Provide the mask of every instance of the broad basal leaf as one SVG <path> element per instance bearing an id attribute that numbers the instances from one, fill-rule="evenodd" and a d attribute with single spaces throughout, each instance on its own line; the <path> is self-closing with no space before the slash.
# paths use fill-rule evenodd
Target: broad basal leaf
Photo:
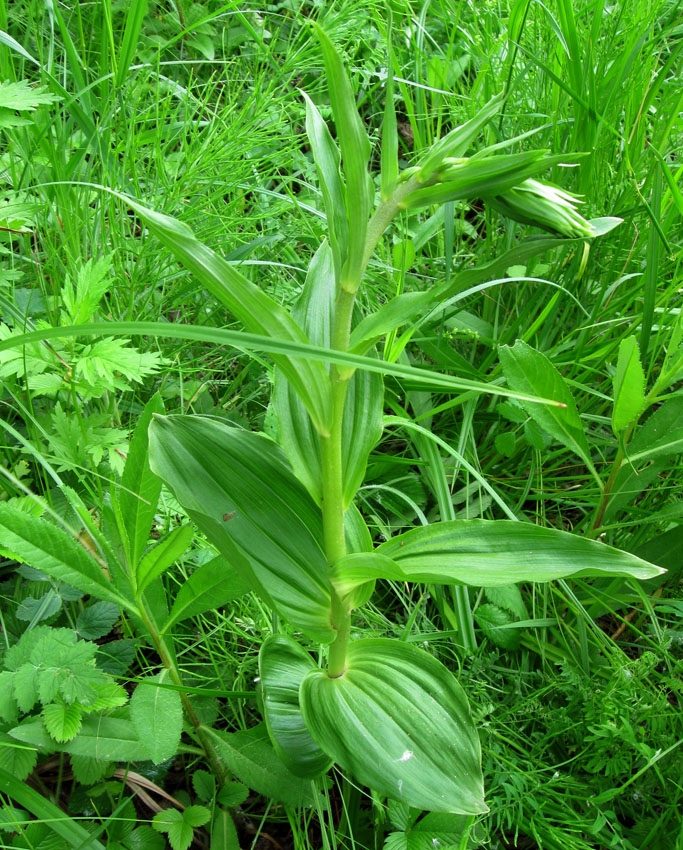
<path id="1" fill-rule="evenodd" d="M 522 581 L 540 582 L 567 577 L 585 577 L 609 574 L 645 579 L 659 575 L 663 570 L 635 556 L 602 543 L 559 530 L 540 527 L 529 523 L 500 520 L 455 520 L 427 525 L 396 536 L 378 547 L 378 552 L 394 560 L 405 574 L 406 580 L 442 584 L 464 584 L 478 586 L 505 585 Z"/>
<path id="2" fill-rule="evenodd" d="M 245 732 L 230 733 L 206 727 L 204 733 L 212 739 L 221 757 L 232 773 L 247 786 L 262 795 L 292 806 L 313 806 L 313 787 L 310 781 L 297 777 L 289 771 L 271 745 L 265 728 L 258 728 Z"/>
<path id="3" fill-rule="evenodd" d="M 358 781 L 381 793 L 420 809 L 467 814 L 478 814 L 488 811 L 484 801 L 479 740 L 471 718 L 466 697 L 450 671 L 434 657 L 411 645 L 389 639 L 371 639 L 351 643 L 345 673 L 332 679 L 322 669 L 309 673 L 302 683 L 300 697 L 304 719 L 313 737 L 326 752 Z"/>
<path id="4" fill-rule="evenodd" d="M 57 527 L 40 518 L 29 515 L 7 505 L 0 505 L 0 544 L 4 552 L 54 578 L 96 597 L 113 602 L 121 606 L 131 607 L 129 601 L 120 595 L 106 577 L 102 567 L 73 538 Z"/>
<path id="5" fill-rule="evenodd" d="M 295 775 L 307 778 L 313 778 L 327 771 L 331 765 L 331 760 L 318 746 L 312 738 L 304 722 L 299 705 L 299 688 L 306 674 L 317 668 L 310 655 L 293 640 L 283 635 L 273 635 L 264 642 L 259 653 L 259 669 L 263 694 L 263 712 L 270 737 L 275 749 L 285 764 Z"/>
<path id="6" fill-rule="evenodd" d="M 225 556 L 232 567 L 284 617 L 317 642 L 328 643 L 335 637 L 329 622 L 330 593 L 325 556 L 321 547 L 322 533 L 322 515 L 302 485 L 294 476 L 281 450 L 266 437 L 230 426 L 219 420 L 203 417 L 171 416 L 155 418 L 150 429 L 150 460 L 152 468 L 169 486 L 193 520 Z"/>
<path id="7" fill-rule="evenodd" d="M 158 764 L 175 755 L 180 740 L 182 729 L 182 708 L 180 695 L 177 691 L 158 686 L 169 683 L 167 675 L 164 671 L 156 677 L 142 680 L 137 684 L 130 701 L 130 716 L 139 737 L 153 762 Z"/>

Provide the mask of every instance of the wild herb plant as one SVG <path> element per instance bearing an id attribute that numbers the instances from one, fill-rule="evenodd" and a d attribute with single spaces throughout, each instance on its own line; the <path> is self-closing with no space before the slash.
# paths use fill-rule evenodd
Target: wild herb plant
<path id="1" fill-rule="evenodd" d="M 329 649 L 323 670 L 294 638 L 277 633 L 262 645 L 260 663 L 264 716 L 273 745 L 293 774 L 312 779 L 336 763 L 376 791 L 417 808 L 473 815 L 485 811 L 478 740 L 464 693 L 446 667 L 425 652 L 402 642 L 383 639 L 350 640 L 352 611 L 369 600 L 377 579 L 491 587 L 572 576 L 608 574 L 649 578 L 661 570 L 626 553 L 564 532 L 515 521 L 449 520 L 410 530 L 375 547 L 353 500 L 364 475 L 367 458 L 382 431 L 382 385 L 376 373 L 401 370 L 366 357 L 378 340 L 427 311 L 441 308 L 464 280 L 398 298 L 354 324 L 354 305 L 367 266 L 384 231 L 401 210 L 475 197 L 490 198 L 508 214 L 577 240 L 595 237 L 616 223 L 608 220 L 585 221 L 577 212 L 574 198 L 534 179 L 558 159 L 542 151 L 499 153 L 510 141 L 465 156 L 483 126 L 499 112 L 503 99 L 496 97 L 475 117 L 434 144 L 418 164 L 399 173 L 393 97 L 387 97 L 381 153 L 380 202 L 375 208 L 374 185 L 368 173 L 371 147 L 339 55 L 323 31 L 319 29 L 339 147 L 311 101 L 307 101 L 307 131 L 319 173 L 329 237 L 313 257 L 301 298 L 291 315 L 175 221 L 131 202 L 142 221 L 248 328 L 241 343 L 269 350 L 276 365 L 273 403 L 281 444 L 211 418 L 155 415 L 150 426 L 150 465 L 224 557 L 239 580 L 262 597 L 296 631 Z M 140 577 L 143 524 L 123 544 L 130 555 L 120 580 L 134 590 L 136 608 L 150 633 L 159 636 L 167 629 L 144 596 L 148 583 L 168 565 L 164 556 Z M 534 394 L 507 391 L 458 379 L 452 384 L 475 391 L 511 395 L 527 403 L 544 403 Z M 196 730 L 221 780 L 226 775 L 215 755 L 217 734 L 197 723 Z M 538 240 L 511 252 L 519 260 L 561 242 Z M 402 372 L 429 384 L 437 377 L 405 366 Z M 559 417 L 575 415 L 560 398 Z M 173 670 L 171 651 L 163 650 L 163 664 Z M 469 614 L 463 604 L 461 630 Z"/>
<path id="2" fill-rule="evenodd" d="M 181 748 L 178 718 L 182 682 L 173 653 L 172 629 L 182 611 L 197 613 L 251 587 L 298 632 L 329 648 L 326 673 L 317 669 L 308 653 L 281 634 L 265 642 L 261 656 L 264 713 L 273 744 L 290 768 L 309 777 L 326 768 L 332 759 L 381 792 L 422 807 L 432 781 L 442 786 L 441 769 L 449 771 L 449 806 L 458 810 L 481 808 L 480 788 L 462 790 L 462 774 L 450 775 L 455 760 L 467 760 L 476 773 L 477 742 L 463 697 L 451 675 L 429 655 L 399 642 L 357 640 L 348 644 L 351 610 L 367 600 L 376 578 L 444 584 L 455 581 L 459 641 L 468 631 L 468 600 L 457 587 L 490 585 L 491 603 L 497 588 L 510 601 L 509 581 L 589 574 L 596 568 L 613 575 L 655 575 L 643 563 L 601 545 L 524 524 L 448 521 L 402 535 L 374 549 L 353 504 L 369 452 L 381 433 L 381 373 L 403 375 L 425 386 L 461 388 L 481 393 L 495 389 L 365 357 L 378 339 L 427 314 L 437 315 L 448 300 L 518 262 L 564 243 L 567 239 L 541 239 L 513 250 L 485 269 L 472 269 L 430 292 L 403 297 L 361 321 L 354 303 L 367 264 L 384 228 L 401 209 L 476 197 L 527 222 L 530 214 L 520 198 L 552 159 L 535 154 L 508 160 L 486 149 L 464 159 L 478 132 L 477 123 L 451 136 L 452 148 L 436 156 L 431 175 L 426 153 L 413 172 L 398 173 L 389 97 L 382 146 L 382 198 L 373 215 L 374 191 L 368 184 L 368 144 L 338 62 L 322 35 L 341 157 L 312 103 L 307 105 L 311 143 L 319 169 L 330 237 L 311 264 L 304 293 L 291 314 L 298 326 L 243 277 L 194 240 L 182 226 L 135 204 L 137 214 L 252 333 L 215 340 L 271 352 L 277 365 L 272 407 L 277 417 L 282 452 L 264 438 L 209 420 L 157 419 L 152 429 L 152 461 L 207 536 L 226 557 L 196 572 L 175 601 L 165 601 L 159 577 L 189 540 L 187 529 L 145 552 L 153 509 L 123 495 L 129 490 L 153 505 L 144 449 L 146 424 L 160 403 L 154 400 L 143 418 L 121 492 L 114 491 L 102 533 L 89 523 L 99 549 L 98 574 L 65 547 L 90 581 L 68 572 L 74 584 L 109 599 L 113 586 L 140 635 L 146 634 L 159 650 L 166 673 L 136 689 L 131 707 L 100 720 L 120 720 L 118 758 L 162 757 Z M 418 723 L 407 729 L 392 724 L 439 685 L 451 712 L 437 718 L 444 726 L 460 719 L 468 734 L 453 737 L 461 745 L 440 765 L 419 769 L 430 748 Z M 203 743 L 220 783 L 226 780 L 225 764 L 263 794 L 271 793 L 234 753 L 257 752 L 263 764 L 269 760 L 264 738 L 241 738 L 210 730 L 199 721 L 194 736 Z M 574 411 L 562 392 L 515 387 L 515 371 L 503 362 L 514 395 L 537 421 L 548 410 L 557 424 L 542 428 L 582 448 Z M 15 530 L 14 553 L 35 563 L 49 550 L 45 571 L 61 578 L 68 574 L 54 551 L 67 543 L 39 521 L 25 526 L 8 510 L 3 521 Z M 600 223 L 587 228 L 571 200 L 550 189 L 536 203 L 534 222 L 579 240 L 597 234 Z M 384 744 L 384 729 L 374 726 L 378 683 L 387 690 L 382 702 L 397 759 L 373 773 L 371 744 Z M 529 395 L 568 403 L 565 409 L 529 403 Z M 633 382 L 621 383 L 615 395 L 627 402 Z M 186 837 L 192 818 L 168 827 Z M 45 545 L 29 550 L 26 540 L 41 533 Z M 534 357 L 520 344 L 509 360 Z M 414 422 L 388 423 L 418 435 Z M 374 740 L 358 737 L 363 720 Z M 544 367 L 545 385 L 551 390 L 553 372 Z M 496 116 L 495 102 L 480 124 Z M 520 566 L 519 547 L 531 553 Z M 621 438 L 625 429 L 617 416 L 616 433 Z M 421 681 L 411 681 L 418 662 Z M 201 593 L 199 606 L 192 607 L 194 593 Z M 279 783 L 296 781 L 282 772 Z M 77 736 L 80 747 L 96 746 Z"/>

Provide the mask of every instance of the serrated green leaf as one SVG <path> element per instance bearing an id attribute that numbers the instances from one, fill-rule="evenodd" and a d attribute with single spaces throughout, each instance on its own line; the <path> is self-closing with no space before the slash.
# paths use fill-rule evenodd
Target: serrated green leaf
<path id="1" fill-rule="evenodd" d="M 259 670 L 263 692 L 263 714 L 273 746 L 286 766 L 297 776 L 311 779 L 327 771 L 331 765 L 331 761 L 312 738 L 304 722 L 299 705 L 299 688 L 307 673 L 317 668 L 310 655 L 293 640 L 283 635 L 272 635 L 263 643 L 259 655 Z"/>
<path id="2" fill-rule="evenodd" d="M 4 732 L 0 732 L 0 770 L 6 771 L 18 780 L 25 780 L 32 772 L 37 762 L 38 753 L 35 748 L 22 745 Z"/>
<path id="3" fill-rule="evenodd" d="M 620 342 L 616 372 L 613 381 L 614 405 L 612 415 L 612 426 L 615 436 L 619 434 L 641 415 L 645 405 L 645 377 L 640 359 L 638 344 L 635 337 L 627 337 Z"/>
<path id="4" fill-rule="evenodd" d="M 177 691 L 156 686 L 165 682 L 168 676 L 165 671 L 156 677 L 140 680 L 130 700 L 130 714 L 132 722 L 152 761 L 158 764 L 174 756 L 179 745 L 182 729 L 182 707 L 180 695 Z"/>
<path id="5" fill-rule="evenodd" d="M 311 782 L 295 776 L 285 766 L 273 748 L 268 738 L 268 734 L 265 727 L 244 732 L 229 733 L 206 727 L 203 732 L 211 738 L 230 771 L 247 786 L 262 795 L 292 806 L 313 806 L 313 795 Z"/>
<path id="6" fill-rule="evenodd" d="M 512 621 L 511 615 L 494 604 L 484 603 L 474 611 L 474 618 L 476 623 L 493 643 L 507 650 L 515 650 L 520 646 L 521 636 L 519 630 L 501 628 Z"/>
<path id="7" fill-rule="evenodd" d="M 511 584 L 522 581 L 541 582 L 570 576 L 579 577 L 610 575 L 647 579 L 661 574 L 661 569 L 632 555 L 602 543 L 555 529 L 545 528 L 528 523 L 503 520 L 492 521 L 475 519 L 433 523 L 396 536 L 378 547 L 378 552 L 394 560 L 409 581 L 442 584 L 464 584 L 486 587 Z"/>
<path id="8" fill-rule="evenodd" d="M 53 616 L 61 609 L 62 601 L 58 594 L 51 588 L 47 593 L 38 598 L 26 597 L 16 609 L 16 616 L 20 621 L 29 621 L 29 628 L 36 624 Z"/>
<path id="9" fill-rule="evenodd" d="M 20 710 L 25 713 L 30 711 L 34 706 L 38 698 L 38 669 L 36 665 L 31 662 L 27 662 L 16 670 L 13 677 L 14 697 Z"/>
<path id="10" fill-rule="evenodd" d="M 60 101 L 59 97 L 47 91 L 47 87 L 31 87 L 27 81 L 12 82 L 2 81 L 0 85 L 0 108 L 15 111 L 31 112 L 41 105 L 50 104 Z"/>
<path id="11" fill-rule="evenodd" d="M 79 613 L 76 623 L 76 628 L 80 636 L 88 640 L 95 640 L 103 637 L 109 633 L 120 617 L 120 607 L 107 601 L 100 601 L 89 605 Z"/>
<path id="12" fill-rule="evenodd" d="M 349 647 L 344 674 L 332 679 L 322 670 L 310 672 L 302 683 L 300 697 L 303 716 L 313 737 L 323 749 L 358 781 L 381 793 L 420 809 L 471 814 L 485 813 L 479 741 L 464 693 L 451 673 L 435 658 L 411 645 L 386 638 L 355 641 Z"/>
<path id="13" fill-rule="evenodd" d="M 165 842 L 162 836 L 153 830 L 152 826 L 143 825 L 133 829 L 131 833 L 126 840 L 126 846 L 127 850 L 164 850 L 165 846 Z"/>
<path id="14" fill-rule="evenodd" d="M 149 584 L 161 575 L 171 566 L 186 552 L 190 545 L 193 537 L 193 529 L 191 525 L 184 525 L 174 529 L 154 546 L 142 559 L 137 568 L 136 575 L 139 593 L 143 591 Z"/>
<path id="15" fill-rule="evenodd" d="M 549 434 L 579 455 L 590 468 L 594 469 L 590 455 L 590 451 L 573 397 L 561 375 L 547 357 L 519 339 L 513 347 L 499 346 L 498 352 L 502 367 L 510 388 L 529 394 L 537 395 L 563 403 L 565 407 L 554 407 L 520 402 L 529 415 Z"/>
<path id="16" fill-rule="evenodd" d="M 82 711 L 77 704 L 68 704 L 62 701 L 57 702 L 44 706 L 42 714 L 46 729 L 52 738 L 59 743 L 64 743 L 74 738 L 80 729 L 82 718 Z"/>
<path id="17" fill-rule="evenodd" d="M 206 417 L 173 416 L 155 419 L 150 428 L 150 457 L 152 468 L 167 483 L 188 513 L 244 580 L 284 617 L 317 642 L 329 643 L 335 636 L 329 622 L 330 588 L 326 575 L 327 563 L 322 547 L 322 514 L 303 486 L 294 476 L 283 453 L 274 443 L 263 436 L 239 429 Z"/>
<path id="18" fill-rule="evenodd" d="M 85 785 L 92 785 L 99 781 L 105 774 L 109 767 L 109 763 L 105 761 L 101 761 L 91 757 L 86 756 L 70 755 L 70 761 L 75 778 L 78 783 Z"/>
<path id="19" fill-rule="evenodd" d="M 486 590 L 486 596 L 489 601 L 495 605 L 515 615 L 517 619 L 522 620 L 528 618 L 528 613 L 520 590 L 518 586 L 514 584 L 489 587 Z"/>
<path id="20" fill-rule="evenodd" d="M 245 785 L 240 782 L 232 781 L 222 787 L 219 792 L 218 797 L 218 802 L 226 808 L 230 809 L 235 808 L 243 803 L 249 795 L 249 790 Z"/>
<path id="21" fill-rule="evenodd" d="M 215 778 L 207 770 L 195 770 L 192 776 L 192 784 L 196 794 L 204 802 L 209 802 L 212 800 L 216 790 L 216 785 Z"/>
<path id="22" fill-rule="evenodd" d="M 135 645 L 132 639 L 126 638 L 121 640 L 111 641 L 98 647 L 96 661 L 98 668 L 104 672 L 114 676 L 122 676 L 128 669 L 132 663 L 135 656 Z"/>
<path id="23" fill-rule="evenodd" d="M 31 516 L 6 505 L 0 505 L 0 526 L 2 530 L 3 546 L 14 553 L 16 557 L 51 577 L 77 588 L 84 592 L 127 608 L 131 608 L 130 602 L 118 592 L 105 576 L 102 567 L 73 538 L 57 527 L 40 518 Z"/>
<path id="24" fill-rule="evenodd" d="M 10 723 L 14 723 L 17 717 L 18 707 L 14 695 L 14 673 L 10 671 L 4 671 L 0 673 L 0 720 Z"/>

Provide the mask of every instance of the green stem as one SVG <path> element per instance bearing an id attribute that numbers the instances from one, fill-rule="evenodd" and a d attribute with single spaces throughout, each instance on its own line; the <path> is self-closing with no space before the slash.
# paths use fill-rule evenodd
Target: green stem
<path id="1" fill-rule="evenodd" d="M 591 538 L 596 538 L 603 519 L 619 472 L 622 466 L 625 457 L 626 449 L 637 420 L 634 420 L 624 433 L 611 468 L 610 474 L 603 489 L 601 497 L 595 512 L 594 518 L 587 536 Z"/>
<path id="2" fill-rule="evenodd" d="M 346 554 L 346 547 L 344 523 L 343 434 L 343 419 L 350 374 L 340 371 L 333 364 L 330 368 L 330 379 L 332 394 L 332 423 L 329 436 L 320 436 L 322 485 L 322 504 L 324 547 L 329 569 Z M 379 206 L 369 221 L 361 263 L 357 268 L 347 269 L 343 277 L 335 306 L 331 343 L 331 348 L 341 351 L 348 350 L 355 296 L 371 256 L 382 235 L 400 209 L 400 203 L 404 196 L 415 188 L 415 179 L 410 179 L 395 189 L 389 199 Z M 351 624 L 350 612 L 333 588 L 331 594 L 331 624 L 337 635 L 329 650 L 327 673 L 332 679 L 344 674 Z"/>
<path id="3" fill-rule="evenodd" d="M 230 774 L 213 743 L 206 733 L 196 713 L 188 695 L 184 690 L 184 685 L 180 672 L 166 643 L 146 609 L 143 598 L 138 598 L 138 604 L 141 614 L 141 618 L 159 655 L 163 666 L 168 672 L 172 683 L 178 687 L 184 712 L 194 728 L 219 787 L 223 786 L 231 780 Z"/>

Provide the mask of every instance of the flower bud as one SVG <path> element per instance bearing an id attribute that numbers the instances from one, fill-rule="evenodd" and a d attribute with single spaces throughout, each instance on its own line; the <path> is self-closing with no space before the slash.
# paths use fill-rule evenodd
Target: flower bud
<path id="1" fill-rule="evenodd" d="M 500 195 L 488 199 L 489 204 L 503 215 L 520 222 L 539 227 L 547 231 L 574 238 L 590 238 L 595 235 L 589 222 L 578 212 L 577 207 L 581 202 L 579 197 L 550 184 L 532 179 L 527 179 L 516 187 Z"/>

